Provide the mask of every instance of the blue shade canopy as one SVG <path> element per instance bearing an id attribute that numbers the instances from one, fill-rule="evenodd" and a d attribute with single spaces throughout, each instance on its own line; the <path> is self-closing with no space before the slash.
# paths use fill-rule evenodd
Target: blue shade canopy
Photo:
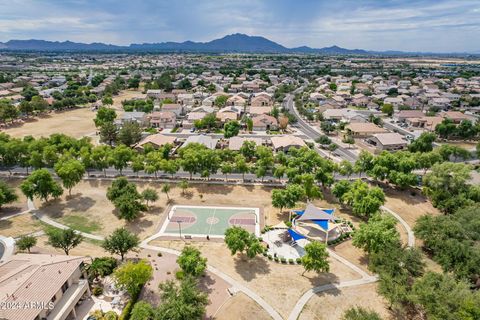
<path id="1" fill-rule="evenodd" d="M 328 231 L 329 223 L 328 225 L 328 220 L 314 220 L 312 221 L 323 229 L 327 231 Z"/>
<path id="2" fill-rule="evenodd" d="M 292 229 L 288 229 L 288 231 L 292 238 L 296 241 L 301 239 L 305 239 L 305 237 L 299 234 L 293 230 Z"/>
<path id="3" fill-rule="evenodd" d="M 304 215 L 302 214 L 306 211 L 304 210 L 293 210 L 294 213 L 298 215 Z"/>
<path id="4" fill-rule="evenodd" d="M 315 207 L 313 204 L 309 203 L 304 211 L 304 213 L 297 219 L 298 221 L 315 220 L 323 220 L 334 221 L 335 219 L 334 214 L 333 216 L 334 209 L 323 209 Z"/>

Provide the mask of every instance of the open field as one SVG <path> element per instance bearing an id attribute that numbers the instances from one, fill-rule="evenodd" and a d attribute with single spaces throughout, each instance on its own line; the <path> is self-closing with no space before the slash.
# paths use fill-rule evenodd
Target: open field
<path id="1" fill-rule="evenodd" d="M 95 112 L 91 111 L 90 107 L 84 107 L 75 109 L 57 112 L 52 112 L 43 116 L 38 117 L 27 122 L 22 125 L 10 127 L 4 130 L 4 132 L 12 136 L 19 138 L 30 135 L 36 138 L 41 137 L 47 137 L 55 133 L 62 133 L 76 138 L 80 138 L 84 136 L 88 136 L 95 133 L 96 129 L 93 120 L 95 117 Z"/>
<path id="2" fill-rule="evenodd" d="M 41 137 L 46 137 L 55 133 L 62 133 L 77 138 L 88 136 L 93 138 L 94 142 L 99 138 L 95 135 L 96 129 L 93 120 L 96 116 L 96 112 L 92 111 L 89 105 L 87 106 L 70 110 L 56 112 L 56 111 L 37 117 L 31 118 L 24 123 L 19 123 L 3 130 L 6 134 L 19 138 L 30 135 L 36 138 Z M 140 91 L 126 90 L 113 98 L 114 106 L 118 116 L 124 112 L 120 101 L 147 96 Z"/>
<path id="3" fill-rule="evenodd" d="M 213 319 L 220 320 L 228 320 L 232 319 L 232 315 L 235 315 L 235 319 L 242 320 L 249 320 L 253 319 L 258 320 L 267 320 L 271 319 L 268 313 L 263 309 L 254 301 L 243 293 L 239 292 L 234 296 L 229 299 L 219 310 Z"/>
<path id="4" fill-rule="evenodd" d="M 43 228 L 39 221 L 30 214 L 25 214 L 12 217 L 7 220 L 0 220 L 0 235 L 8 237 L 17 237 L 28 234 L 38 231 L 41 231 Z"/>
<path id="5" fill-rule="evenodd" d="M 286 318 L 294 306 L 297 300 L 302 296 L 304 292 L 313 287 L 333 282 L 353 280 L 361 277 L 359 275 L 344 265 L 333 259 L 330 259 L 330 273 L 317 274 L 314 272 L 308 272 L 302 277 L 303 267 L 300 265 L 286 265 L 270 261 L 264 257 L 257 257 L 249 261 L 244 256 L 231 256 L 230 252 L 226 247 L 224 243 L 204 242 L 187 242 L 198 248 L 207 259 L 209 264 L 220 270 L 246 286 L 261 296 L 268 303 L 278 311 L 282 316 Z M 181 250 L 185 246 L 185 242 L 178 241 L 158 240 L 154 240 L 149 244 Z"/>
<path id="6" fill-rule="evenodd" d="M 356 306 L 360 306 L 364 308 L 371 309 L 379 313 L 383 319 L 392 319 L 388 311 L 386 303 L 383 298 L 376 293 L 377 284 L 372 283 L 356 287 L 349 287 L 327 291 L 314 295 L 305 306 L 305 307 L 299 317 L 299 320 L 339 320 L 347 309 Z"/>

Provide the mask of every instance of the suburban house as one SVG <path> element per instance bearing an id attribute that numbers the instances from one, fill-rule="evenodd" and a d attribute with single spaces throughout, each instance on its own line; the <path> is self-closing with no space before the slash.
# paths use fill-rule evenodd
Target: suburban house
<path id="1" fill-rule="evenodd" d="M 252 118 L 253 126 L 253 130 L 255 131 L 259 131 L 276 130 L 278 127 L 278 123 L 277 119 L 272 116 L 264 114 L 262 114 L 256 116 Z"/>
<path id="2" fill-rule="evenodd" d="M 53 320 L 77 319 L 77 308 L 90 294 L 89 285 L 83 270 L 84 257 L 43 254 L 17 254 L 0 264 L 0 304 L 16 302 L 30 304 L 17 308 L 0 308 L 0 319 L 25 320 L 38 320 L 42 319 Z"/>
<path id="3" fill-rule="evenodd" d="M 139 142 L 135 147 L 135 148 L 140 150 L 144 148 L 146 145 L 150 145 L 155 149 L 157 149 L 166 144 L 175 145 L 177 144 L 177 138 L 173 136 L 168 136 L 161 134 L 153 134 L 146 137 Z"/>
<path id="4" fill-rule="evenodd" d="M 386 129 L 379 127 L 373 123 L 368 122 L 366 123 L 356 122 L 358 123 L 351 123 L 346 126 L 346 131 L 354 137 L 359 137 L 357 138 L 365 137 L 369 137 L 373 135 L 373 134 L 382 133 L 386 133 L 387 131 Z"/>
<path id="5" fill-rule="evenodd" d="M 278 152 L 279 151 L 287 151 L 291 148 L 293 147 L 297 148 L 306 147 L 306 144 L 303 139 L 300 138 L 296 136 L 288 135 L 286 136 L 276 136 L 271 138 L 271 142 L 274 150 Z"/>
<path id="6" fill-rule="evenodd" d="M 160 111 L 158 112 L 154 112 L 149 115 L 149 117 L 150 125 L 155 128 L 167 129 L 171 129 L 175 127 L 176 125 L 176 115 L 174 112 L 168 111 Z"/>
<path id="7" fill-rule="evenodd" d="M 201 135 L 197 135 L 193 136 L 189 136 L 186 140 L 182 146 L 183 147 L 184 147 L 191 143 L 195 143 L 203 145 L 209 149 L 215 149 L 218 142 L 218 139 L 212 138 L 211 136 Z"/>
<path id="8" fill-rule="evenodd" d="M 438 114 L 442 117 L 451 120 L 455 123 L 459 123 L 463 121 L 463 120 L 467 120 L 475 122 L 475 120 L 474 116 L 467 115 L 461 112 L 457 111 L 448 111 Z"/>
<path id="9" fill-rule="evenodd" d="M 368 140 L 369 143 L 375 146 L 378 151 L 383 151 L 385 150 L 392 151 L 404 149 L 407 145 L 407 141 L 405 140 L 403 136 L 397 133 L 378 133 L 380 134 L 375 134 L 370 138 Z"/>
<path id="10" fill-rule="evenodd" d="M 233 120 L 237 120 L 237 118 L 238 114 L 235 112 L 229 109 L 227 108 L 225 108 L 216 113 L 217 120 L 218 119 L 223 123 L 225 123 Z"/>
<path id="11" fill-rule="evenodd" d="M 251 99 L 251 101 L 250 105 L 255 107 L 268 106 L 272 106 L 273 104 L 273 100 L 271 96 L 269 94 L 265 93 L 261 93 L 256 95 Z"/>
<path id="12" fill-rule="evenodd" d="M 392 116 L 400 122 L 404 122 L 408 119 L 413 118 L 420 118 L 424 116 L 424 115 L 423 111 L 419 110 L 400 110 L 400 111 L 396 113 Z"/>
<path id="13" fill-rule="evenodd" d="M 204 112 L 191 112 L 187 114 L 187 119 L 182 122 L 182 127 L 186 129 L 189 129 L 194 127 L 194 125 L 195 121 L 203 119 L 208 113 Z"/>
<path id="14" fill-rule="evenodd" d="M 250 106 L 249 111 L 250 115 L 254 116 L 257 115 L 267 114 L 271 113 L 271 112 L 273 108 L 272 106 L 259 106 L 261 107 Z"/>
<path id="15" fill-rule="evenodd" d="M 167 112 L 165 111 L 176 113 L 174 114 L 178 117 L 182 115 L 184 111 L 182 105 L 180 104 L 163 104 L 161 108 L 162 111 Z"/>
<path id="16" fill-rule="evenodd" d="M 149 89 L 146 94 L 148 98 L 159 99 L 161 94 L 162 94 L 162 90 L 156 89 Z"/>
<path id="17" fill-rule="evenodd" d="M 227 106 L 238 106 L 242 107 L 243 106 L 247 103 L 247 100 L 239 95 L 233 95 L 227 99 Z"/>
<path id="18" fill-rule="evenodd" d="M 228 149 L 235 151 L 239 151 L 241 147 L 242 147 L 244 142 L 249 141 L 250 141 L 254 142 L 256 146 L 259 146 L 263 144 L 263 140 L 260 138 L 252 138 L 240 137 L 236 136 L 228 139 Z"/>
<path id="19" fill-rule="evenodd" d="M 146 113 L 144 112 L 140 112 L 135 111 L 131 112 L 126 112 L 122 114 L 120 118 L 115 121 L 118 126 L 122 126 L 124 124 L 128 122 L 135 122 L 139 124 L 139 125 L 143 127 L 148 125 L 148 118 Z"/>
<path id="20" fill-rule="evenodd" d="M 424 117 L 414 118 L 408 118 L 405 122 L 410 126 L 419 128 L 423 128 L 426 130 L 430 131 L 434 131 L 437 125 L 441 123 L 442 122 L 444 118 L 436 116 L 422 116 Z"/>

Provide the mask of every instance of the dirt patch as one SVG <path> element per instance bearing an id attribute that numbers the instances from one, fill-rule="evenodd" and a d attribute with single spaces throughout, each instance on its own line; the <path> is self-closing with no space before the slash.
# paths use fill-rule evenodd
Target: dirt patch
<path id="1" fill-rule="evenodd" d="M 0 234 L 7 237 L 17 237 L 39 231 L 43 229 L 39 221 L 30 214 L 26 213 L 28 214 L 24 214 L 9 218 L 8 220 L 0 220 Z"/>
<path id="2" fill-rule="evenodd" d="M 5 133 L 18 138 L 30 135 L 36 138 L 41 137 L 47 137 L 55 133 L 62 133 L 77 138 L 94 134 L 96 130 L 93 120 L 97 114 L 93 111 L 92 112 L 89 106 L 81 108 L 56 112 L 52 112 L 44 116 L 26 122 L 22 125 L 5 129 Z"/>
<path id="3" fill-rule="evenodd" d="M 299 317 L 299 320 L 331 320 L 340 319 L 345 311 L 352 307 L 357 306 L 373 310 L 379 313 L 382 319 L 393 319 L 388 311 L 386 303 L 382 297 L 376 292 L 377 285 L 374 283 L 354 287 L 350 287 L 326 291 L 315 295 L 309 300 Z"/>
<path id="4" fill-rule="evenodd" d="M 413 228 L 417 219 L 422 216 L 428 214 L 439 215 L 441 214 L 431 203 L 427 198 L 423 196 L 419 190 L 415 190 L 415 196 L 409 191 L 396 190 L 391 188 L 383 188 L 386 196 L 386 201 L 385 206 L 397 213 Z"/>
<path id="5" fill-rule="evenodd" d="M 223 243 L 201 242 L 192 242 L 190 244 L 198 248 L 207 259 L 209 264 L 220 270 L 238 281 L 258 294 L 284 317 L 286 318 L 294 306 L 297 300 L 308 290 L 313 287 L 333 282 L 346 281 L 361 278 L 358 274 L 334 259 L 330 259 L 330 273 L 317 274 L 313 272 L 308 272 L 302 277 L 303 267 L 299 265 L 286 265 L 273 262 L 268 260 L 262 256 L 249 260 L 241 256 L 231 256 L 230 252 Z M 153 245 L 181 250 L 186 243 L 182 241 L 167 241 L 156 240 L 149 243 Z"/>
<path id="6" fill-rule="evenodd" d="M 267 320 L 271 319 L 268 313 L 262 308 L 253 300 L 244 294 L 242 293 L 237 293 L 234 297 L 230 298 L 221 308 L 217 313 L 213 319 L 220 320 L 228 320 L 232 319 L 232 315 L 235 315 L 235 319 L 242 320 L 249 320 L 253 319 L 260 320 Z"/>
<path id="7" fill-rule="evenodd" d="M 368 270 L 368 258 L 366 253 L 361 249 L 357 248 L 352 244 L 352 240 L 348 240 L 341 243 L 335 246 L 330 246 L 330 249 L 349 261 L 353 263 L 369 274 L 373 275 L 373 273 Z"/>

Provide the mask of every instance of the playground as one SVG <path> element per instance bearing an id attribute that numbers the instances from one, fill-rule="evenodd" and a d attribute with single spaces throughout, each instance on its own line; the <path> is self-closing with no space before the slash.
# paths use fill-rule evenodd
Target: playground
<path id="1" fill-rule="evenodd" d="M 193 206 L 175 205 L 169 210 L 168 215 L 161 229 L 160 234 L 165 236 L 196 237 L 223 238 L 226 229 L 232 226 L 239 226 L 258 236 L 260 235 L 259 214 L 259 208 L 243 207 L 228 207 L 206 206 Z"/>

